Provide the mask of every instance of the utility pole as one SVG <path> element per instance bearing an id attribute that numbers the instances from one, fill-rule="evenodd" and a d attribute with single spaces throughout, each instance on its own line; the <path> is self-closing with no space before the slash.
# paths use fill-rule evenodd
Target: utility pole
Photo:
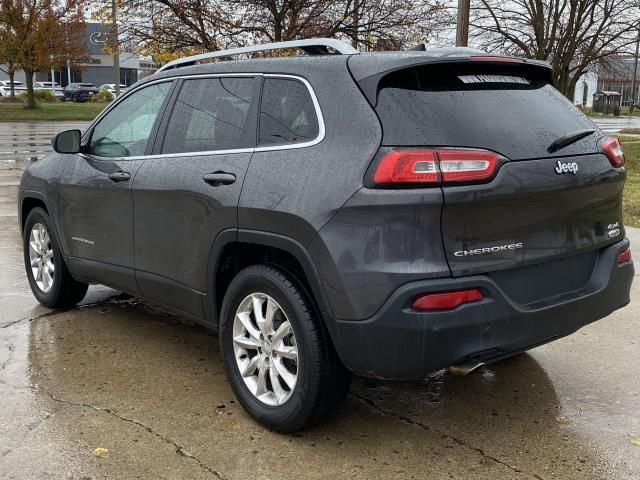
<path id="1" fill-rule="evenodd" d="M 456 39 L 456 47 L 467 47 L 468 45 L 469 24 L 470 10 L 470 0 L 458 0 L 457 24 Z"/>
<path id="2" fill-rule="evenodd" d="M 51 91 L 54 96 L 55 96 L 55 76 L 54 69 L 53 65 L 54 57 L 53 55 L 50 55 L 50 64 L 51 84 Z"/>
<path id="3" fill-rule="evenodd" d="M 638 65 L 638 58 L 640 46 L 640 27 L 637 35 L 636 44 L 634 62 L 634 69 L 631 90 L 631 101 L 630 112 L 632 116 L 637 99 L 636 92 L 636 84 Z"/>
<path id="4" fill-rule="evenodd" d="M 112 19 L 111 42 L 113 54 L 114 69 L 115 81 L 115 98 L 118 98 L 120 94 L 120 74 L 119 51 L 118 31 L 117 20 L 117 15 L 116 0 L 111 0 Z"/>

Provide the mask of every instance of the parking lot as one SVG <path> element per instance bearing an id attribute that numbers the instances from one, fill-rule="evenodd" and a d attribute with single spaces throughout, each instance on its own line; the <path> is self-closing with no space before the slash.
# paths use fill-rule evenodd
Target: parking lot
<path id="1" fill-rule="evenodd" d="M 315 429 L 291 436 L 273 434 L 252 421 L 235 401 L 224 375 L 216 338 L 204 330 L 143 302 L 104 287 L 93 286 L 81 307 L 67 311 L 51 311 L 37 304 L 30 291 L 23 267 L 21 242 L 16 213 L 16 199 L 21 171 L 46 150 L 51 133 L 77 124 L 0 124 L 0 257 L 0 478 L 23 479 L 63 478 L 220 479 L 404 478 L 425 479 L 640 479 L 640 284 L 636 279 L 629 307 L 566 338 L 462 378 L 441 371 L 419 381 L 404 383 L 354 379 L 346 404 L 337 417 Z M 636 259 L 640 258 L 640 230 L 628 229 Z"/>

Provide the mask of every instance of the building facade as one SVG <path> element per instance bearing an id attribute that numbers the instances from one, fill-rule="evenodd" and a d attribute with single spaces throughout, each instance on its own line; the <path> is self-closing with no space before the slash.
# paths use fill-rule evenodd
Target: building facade
<path id="1" fill-rule="evenodd" d="M 87 23 L 85 36 L 86 48 L 88 56 L 85 62 L 72 63 L 61 68 L 54 70 L 55 81 L 64 87 L 70 83 L 91 83 L 97 86 L 116 83 L 114 63 L 114 58 L 105 49 L 108 39 L 111 26 L 98 23 Z M 144 58 L 132 53 L 121 52 L 119 60 L 120 66 L 120 83 L 129 86 L 155 71 L 157 67 L 150 59 Z M 51 70 L 36 72 L 34 81 L 51 81 Z M 15 81 L 25 82 L 24 72 L 19 70 L 15 76 Z M 0 70 L 0 80 L 7 80 L 8 76 Z"/>
<path id="2" fill-rule="evenodd" d="M 633 85 L 633 80 L 636 60 L 634 56 L 618 56 L 608 58 L 604 61 L 599 63 L 592 71 L 582 76 L 577 82 L 574 97 L 574 104 L 581 105 L 591 108 L 593 105 L 593 95 L 598 92 L 616 92 L 620 94 L 620 103 L 621 107 L 629 107 L 632 103 L 636 103 L 640 101 L 640 65 L 638 68 L 635 85 Z"/>

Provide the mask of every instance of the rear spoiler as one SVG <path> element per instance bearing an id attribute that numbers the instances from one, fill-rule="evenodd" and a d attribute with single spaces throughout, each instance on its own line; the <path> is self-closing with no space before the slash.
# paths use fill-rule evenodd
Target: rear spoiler
<path id="1" fill-rule="evenodd" d="M 457 64 L 476 65 L 481 62 L 486 65 L 496 65 L 520 66 L 532 71 L 549 83 L 553 84 L 552 69 L 548 62 L 522 58 L 490 55 L 483 52 L 470 49 L 442 49 L 436 52 L 428 51 L 421 51 L 372 55 L 363 54 L 350 56 L 348 60 L 348 68 L 364 94 L 373 106 L 376 102 L 378 84 L 382 78 L 393 72 L 418 66 L 433 64 Z"/>

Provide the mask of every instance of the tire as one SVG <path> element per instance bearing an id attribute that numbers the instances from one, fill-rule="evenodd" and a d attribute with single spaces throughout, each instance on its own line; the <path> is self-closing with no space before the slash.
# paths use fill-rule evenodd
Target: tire
<path id="1" fill-rule="evenodd" d="M 25 267 L 31 289 L 38 302 L 50 308 L 69 308 L 75 305 L 83 299 L 88 289 L 88 285 L 73 279 L 66 266 L 58 241 L 56 237 L 48 213 L 43 209 L 38 207 L 31 210 L 28 214 L 23 232 L 23 247 Z M 31 266 L 33 253 L 38 258 L 38 251 L 30 246 L 30 241 L 34 239 L 31 234 L 35 230 L 39 231 L 38 238 L 48 239 L 40 244 L 47 243 L 45 249 L 48 253 L 41 255 L 41 259 L 52 259 L 53 275 L 40 275 L 42 280 L 38 280 Z M 47 237 L 43 236 L 41 226 L 47 232 Z M 47 262 L 43 260 L 44 268 L 47 269 Z M 48 277 L 52 279 L 51 283 L 47 282 Z"/>
<path id="2" fill-rule="evenodd" d="M 291 433 L 316 424 L 335 413 L 343 402 L 349 387 L 351 375 L 338 358 L 327 332 L 313 305 L 303 289 L 293 276 L 278 267 L 261 264 L 248 267 L 237 274 L 228 287 L 221 310 L 219 339 L 224 366 L 231 386 L 239 402 L 256 421 L 277 432 Z M 263 317 L 268 318 L 267 309 L 274 310 L 272 336 L 260 344 L 251 336 L 237 313 L 254 305 L 252 295 L 263 301 L 261 308 Z M 282 365 L 297 376 L 293 388 L 284 380 L 291 380 L 290 375 L 285 375 L 275 379 L 280 385 L 280 390 L 274 386 L 272 372 L 282 372 Z M 266 393 L 259 395 L 260 367 L 253 368 L 250 364 L 253 360 L 269 369 L 265 376 Z M 248 342 L 261 345 L 261 349 L 243 349 L 236 341 L 241 337 L 241 344 Z M 288 319 L 292 333 L 283 339 L 278 339 L 278 332 L 290 331 L 283 327 Z M 286 350 L 297 350 L 297 362 L 280 354 Z M 252 327 L 256 328 L 255 313 L 249 313 L 248 317 Z M 240 368 L 254 371 L 253 375 L 241 374 Z"/>

